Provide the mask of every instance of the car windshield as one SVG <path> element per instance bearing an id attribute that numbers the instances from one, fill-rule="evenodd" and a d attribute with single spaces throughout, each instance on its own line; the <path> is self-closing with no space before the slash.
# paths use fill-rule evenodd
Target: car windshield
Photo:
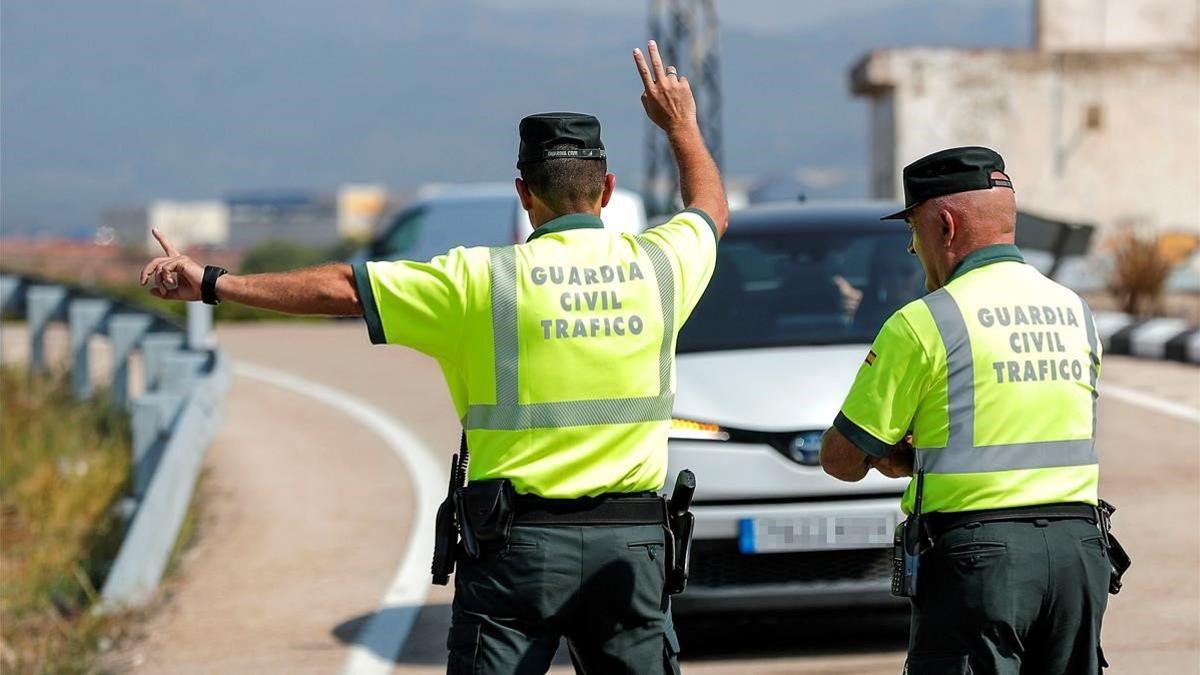
<path id="1" fill-rule="evenodd" d="M 798 345 L 870 343 L 888 315 L 924 293 L 924 275 L 916 258 L 906 253 L 908 234 L 902 227 L 894 232 L 838 230 L 800 230 L 739 234 L 732 228 L 719 247 L 715 270 L 708 288 L 678 337 L 678 353 Z"/>
<path id="2" fill-rule="evenodd" d="M 516 202 L 515 196 L 511 198 L 475 199 L 436 201 L 405 211 L 398 216 L 373 248 L 372 257 L 378 259 L 403 259 L 423 261 L 445 253 L 456 246 L 491 246 L 512 244 L 515 236 L 514 221 Z"/>

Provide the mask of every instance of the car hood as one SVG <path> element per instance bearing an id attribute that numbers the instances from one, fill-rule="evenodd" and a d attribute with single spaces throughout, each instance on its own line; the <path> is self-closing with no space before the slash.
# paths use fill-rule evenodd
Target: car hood
<path id="1" fill-rule="evenodd" d="M 790 431 L 828 428 L 839 410 L 869 347 L 865 344 L 791 347 L 680 354 L 677 358 L 676 416 L 742 429 L 768 431 Z"/>

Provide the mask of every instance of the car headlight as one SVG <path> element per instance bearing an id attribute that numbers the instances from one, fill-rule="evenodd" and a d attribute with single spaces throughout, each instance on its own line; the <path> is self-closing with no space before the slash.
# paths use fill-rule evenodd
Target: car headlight
<path id="1" fill-rule="evenodd" d="M 716 424 L 702 422 L 680 418 L 672 418 L 669 433 L 669 438 L 700 440 L 725 441 L 729 439 L 729 433 Z"/>

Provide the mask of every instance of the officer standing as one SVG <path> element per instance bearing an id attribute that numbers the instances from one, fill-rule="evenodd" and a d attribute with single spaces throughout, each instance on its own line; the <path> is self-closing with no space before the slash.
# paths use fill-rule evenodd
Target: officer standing
<path id="1" fill-rule="evenodd" d="M 364 316 L 372 342 L 410 346 L 439 360 L 471 452 L 468 487 L 499 485 L 485 503 L 471 496 L 465 514 L 485 514 L 471 535 L 478 554 L 459 559 L 448 648 L 450 673 L 544 673 L 565 636 L 577 667 L 592 673 L 676 673 L 679 667 L 664 566 L 673 548 L 664 525 L 664 504 L 655 494 L 665 483 L 668 429 L 674 398 L 674 351 L 677 334 L 708 284 L 715 262 L 717 242 L 727 226 L 728 209 L 720 176 L 698 128 L 695 103 L 687 80 L 662 62 L 656 44 L 650 42 L 648 64 L 638 49 L 633 56 L 644 86 L 642 101 L 649 118 L 666 132 L 678 165 L 684 212 L 638 236 L 606 231 L 598 215 L 615 188 L 596 118 L 571 112 L 533 115 L 521 120 L 516 191 L 536 230 L 525 244 L 491 248 L 457 248 L 428 262 L 395 261 L 329 265 L 286 273 L 237 276 L 183 257 L 156 231 L 166 254 L 143 269 L 142 284 L 154 277 L 156 297 L 214 303 L 224 300 L 291 313 Z"/>
<path id="2" fill-rule="evenodd" d="M 1045 277 L 1025 262 L 1015 244 L 1015 195 L 1000 155 L 981 146 L 946 149 L 918 160 L 904 169 L 905 209 L 884 219 L 904 219 L 913 233 L 910 248 L 925 269 L 928 295 L 895 312 L 882 327 L 821 449 L 824 471 L 843 480 L 858 481 L 873 467 L 891 477 L 913 476 L 902 500 L 910 552 L 918 553 L 907 673 L 1097 673 L 1103 666 L 1099 634 L 1110 582 L 1107 515 L 1097 511 L 1099 466 L 1095 448 L 1096 402 L 1101 350 L 1090 308 L 1077 294 Z"/>

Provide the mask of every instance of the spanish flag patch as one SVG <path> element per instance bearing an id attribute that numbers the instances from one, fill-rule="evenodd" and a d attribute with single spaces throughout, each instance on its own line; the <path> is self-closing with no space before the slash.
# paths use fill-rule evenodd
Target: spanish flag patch
<path id="1" fill-rule="evenodd" d="M 877 358 L 877 354 L 872 350 L 870 350 L 865 358 L 865 362 L 868 366 L 872 366 Z"/>

